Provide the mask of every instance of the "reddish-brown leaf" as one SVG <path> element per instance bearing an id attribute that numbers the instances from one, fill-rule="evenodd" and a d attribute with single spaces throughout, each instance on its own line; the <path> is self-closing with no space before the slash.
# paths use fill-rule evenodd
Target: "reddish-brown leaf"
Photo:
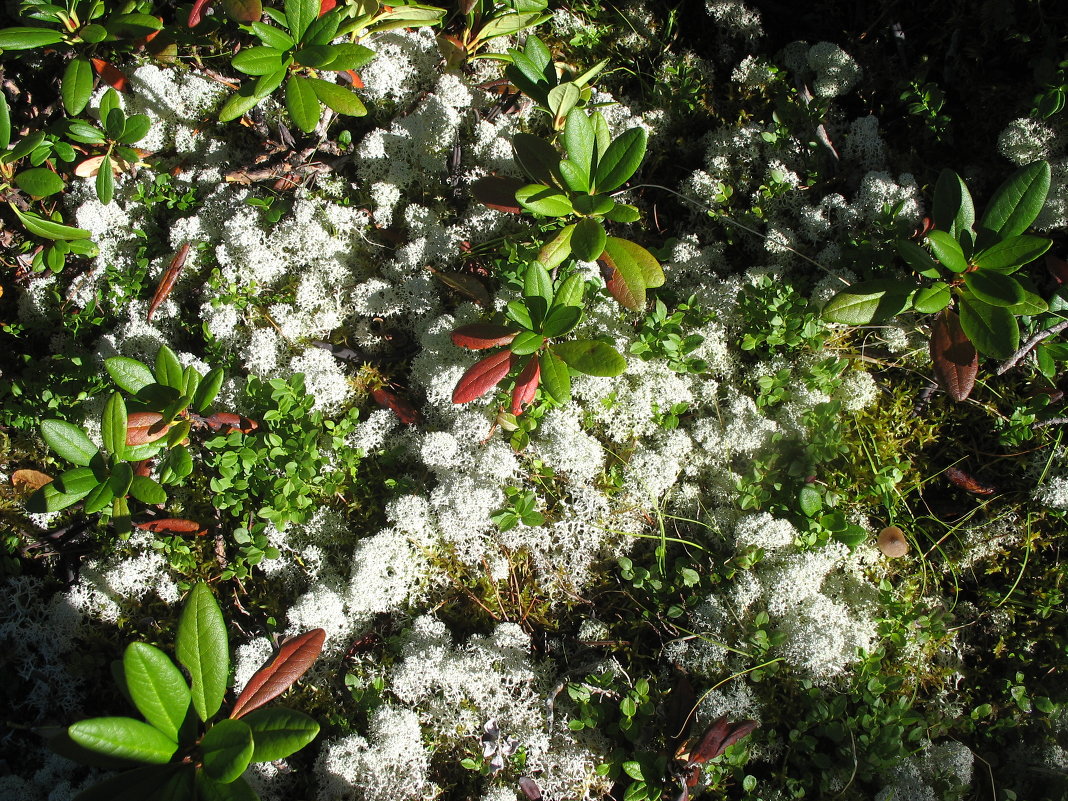
<path id="1" fill-rule="evenodd" d="M 191 8 L 187 22 L 189 28 L 196 27 L 202 21 L 205 10 L 210 4 L 211 0 L 195 0 Z"/>
<path id="2" fill-rule="evenodd" d="M 327 13 L 336 7 L 337 3 L 336 0 L 321 0 L 320 4 L 320 8 L 319 17 Z"/>
<path id="3" fill-rule="evenodd" d="M 196 521 L 178 518 L 160 518 L 144 522 L 133 523 L 134 527 L 155 533 L 190 534 L 197 536 L 204 536 L 208 530 L 203 525 Z"/>
<path id="4" fill-rule="evenodd" d="M 258 429 L 259 425 L 257 421 L 233 413 L 223 412 L 218 412 L 201 419 L 203 423 L 213 430 L 228 433 L 239 431 L 246 434 Z"/>
<path id="5" fill-rule="evenodd" d="M 978 356 L 977 351 L 964 332 L 960 324 L 958 315 L 953 310 L 945 309 L 937 315 L 932 326 L 930 349 L 935 377 L 940 386 L 957 402 L 961 402 L 969 396 L 974 386 L 978 369 Z"/>
<path id="6" fill-rule="evenodd" d="M 521 414 L 524 407 L 533 401 L 540 379 L 540 360 L 536 354 L 531 356 L 527 364 L 517 379 L 512 396 L 511 413 L 517 416 Z"/>
<path id="7" fill-rule="evenodd" d="M 945 470 L 946 478 L 953 484 L 975 494 L 986 495 L 992 494 L 997 490 L 993 486 L 984 484 L 969 474 L 955 467 L 950 467 Z"/>
<path id="8" fill-rule="evenodd" d="M 471 186 L 472 193 L 478 201 L 489 208 L 507 213 L 518 214 L 523 210 L 515 198 L 515 192 L 526 183 L 520 179 L 497 176 L 486 176 L 474 182 Z"/>
<path id="9" fill-rule="evenodd" d="M 345 70 L 346 74 L 348 74 L 351 80 L 353 88 L 361 89 L 366 87 L 358 73 L 353 70 Z"/>
<path id="10" fill-rule="evenodd" d="M 518 332 L 512 330 L 505 326 L 485 323 L 475 323 L 462 326 L 454 330 L 452 334 L 452 342 L 459 347 L 471 350 L 481 350 L 510 344 Z"/>
<path id="11" fill-rule="evenodd" d="M 747 736 L 760 725 L 757 721 L 749 720 L 734 722 L 729 722 L 725 715 L 715 720 L 703 735 L 697 747 L 690 752 L 687 764 L 687 768 L 702 764 L 722 754 L 725 749 L 737 741 Z"/>
<path id="12" fill-rule="evenodd" d="M 483 283 L 475 276 L 464 273 L 447 273 L 436 270 L 432 267 L 428 267 L 435 276 L 444 283 L 483 307 L 489 306 L 491 298 Z"/>
<path id="13" fill-rule="evenodd" d="M 422 421 L 421 413 L 406 399 L 385 388 L 378 388 L 371 391 L 372 398 L 382 407 L 389 409 L 406 425 L 415 425 Z"/>
<path id="14" fill-rule="evenodd" d="M 11 475 L 10 481 L 15 490 L 22 494 L 29 494 L 39 489 L 54 479 L 43 472 L 32 469 L 20 469 L 14 471 Z"/>
<path id="15" fill-rule="evenodd" d="M 512 353 L 507 350 L 503 350 L 479 361 L 466 371 L 459 381 L 454 391 L 452 399 L 454 404 L 466 403 L 479 397 L 495 387 L 508 373 L 513 365 L 514 358 Z"/>
<path id="16" fill-rule="evenodd" d="M 97 58 L 91 58 L 90 60 L 93 67 L 102 80 L 114 88 L 118 91 L 125 91 L 127 86 L 128 80 L 124 73 L 123 73 L 107 61 Z"/>
<path id="17" fill-rule="evenodd" d="M 531 778 L 522 776 L 519 780 L 519 785 L 521 790 L 529 801 L 542 801 L 543 796 L 537 783 Z"/>
<path id="18" fill-rule="evenodd" d="M 282 644 L 277 654 L 251 678 L 239 696 L 229 717 L 237 718 L 262 706 L 274 699 L 295 683 L 311 666 L 319 656 L 325 641 L 326 633 L 323 629 L 315 629 L 287 641 Z"/>
<path id="19" fill-rule="evenodd" d="M 157 308 L 169 295 L 186 261 L 190 249 L 190 245 L 187 241 L 173 258 L 169 266 L 161 277 L 155 293 L 152 298 L 147 314 L 147 321 L 151 322 L 152 317 Z"/>
<path id="20" fill-rule="evenodd" d="M 164 424 L 162 414 L 155 412 L 135 412 L 129 414 L 127 420 L 127 428 L 126 445 L 131 446 L 141 445 L 153 442 L 165 436 L 170 428 L 170 424 Z"/>

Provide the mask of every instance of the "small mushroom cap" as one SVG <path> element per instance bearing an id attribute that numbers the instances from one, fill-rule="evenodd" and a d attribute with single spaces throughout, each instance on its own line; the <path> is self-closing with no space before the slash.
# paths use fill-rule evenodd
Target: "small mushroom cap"
<path id="1" fill-rule="evenodd" d="M 877 544 L 881 552 L 886 556 L 892 558 L 896 558 L 901 557 L 907 554 L 909 550 L 909 544 L 902 530 L 896 526 L 889 526 L 882 529 L 879 534 Z"/>

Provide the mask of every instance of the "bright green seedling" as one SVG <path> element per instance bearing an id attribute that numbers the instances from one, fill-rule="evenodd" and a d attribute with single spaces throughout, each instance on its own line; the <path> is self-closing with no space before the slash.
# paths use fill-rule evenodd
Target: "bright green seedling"
<path id="1" fill-rule="evenodd" d="M 97 448 L 83 428 L 61 420 L 44 420 L 40 429 L 44 441 L 60 456 L 75 466 L 35 492 L 28 500 L 27 509 L 32 512 L 55 512 L 83 501 L 83 513 L 94 514 L 109 509 L 116 528 L 123 534 L 131 529 L 129 496 L 151 507 L 167 503 L 167 493 L 163 485 L 179 483 L 192 472 L 192 459 L 185 444 L 193 421 L 211 426 L 213 416 L 203 418 L 221 387 L 223 371 L 216 369 L 203 376 L 194 367 L 182 368 L 172 350 L 163 345 L 158 352 L 154 370 L 138 360 L 115 356 L 104 363 L 117 386 L 132 396 L 128 404 L 120 392 L 113 392 L 105 405 L 101 421 L 102 447 Z M 158 463 L 158 481 L 137 468 L 167 450 Z"/>
<path id="2" fill-rule="evenodd" d="M 548 11 L 548 0 L 461 0 L 457 3 L 459 12 L 451 21 L 445 31 L 438 35 L 438 43 L 448 71 L 457 71 L 466 61 L 482 58 L 503 58 L 498 53 L 479 53 L 488 41 L 498 37 L 515 35 L 522 31 L 539 25 L 552 17 L 552 12 Z"/>
<path id="3" fill-rule="evenodd" d="M 453 403 L 466 403 L 483 395 L 495 387 L 516 368 L 520 370 L 512 393 L 511 414 L 518 415 L 533 401 L 539 385 L 556 403 L 567 403 L 571 396 L 571 371 L 596 376 L 617 376 L 625 370 L 625 360 L 612 346 L 597 340 L 558 340 L 571 332 L 581 321 L 583 314 L 582 300 L 585 287 L 581 274 L 571 274 L 560 280 L 555 288 L 551 276 L 542 264 L 534 262 L 527 268 L 524 279 L 523 299 L 509 302 L 506 313 L 509 325 L 478 323 L 459 327 L 452 334 L 453 343 L 473 351 L 502 346 L 506 348 L 481 360 L 466 371 L 457 384 L 452 397 Z"/>
<path id="4" fill-rule="evenodd" d="M 857 325 L 882 322 L 906 310 L 938 315 L 932 325 L 931 351 L 936 376 L 944 389 L 958 401 L 967 397 L 975 383 L 979 354 L 1001 360 L 1010 359 L 1020 346 L 1020 317 L 1034 317 L 1050 310 L 1028 277 L 1015 274 L 1047 251 L 1052 240 L 1024 233 L 1042 210 L 1050 186 L 1051 172 L 1049 164 L 1041 160 L 1018 169 L 998 189 L 977 221 L 971 196 L 964 181 L 949 169 L 942 172 L 935 186 L 932 229 L 927 233 L 927 250 L 908 239 L 897 240 L 897 251 L 919 276 L 929 280 L 919 287 L 912 280 L 878 279 L 856 283 L 832 297 L 822 312 L 827 321 Z"/>
<path id="5" fill-rule="evenodd" d="M 334 40 L 347 32 L 342 29 L 343 13 L 338 7 L 320 15 L 321 0 L 286 0 L 284 11 L 270 7 L 263 9 L 276 25 L 271 25 L 255 20 L 242 27 L 260 40 L 261 44 L 241 50 L 230 60 L 234 69 L 256 79 L 248 81 L 229 99 L 220 112 L 220 121 L 227 121 L 240 117 L 284 84 L 285 106 L 294 124 L 308 134 L 319 124 L 323 105 L 340 114 L 359 117 L 366 114 L 366 107 L 352 90 L 333 81 L 318 77 L 320 73 L 335 73 L 362 68 L 374 58 L 374 52 L 361 44 L 350 42 L 333 44 Z"/>
<path id="6" fill-rule="evenodd" d="M 510 82 L 538 104 L 537 108 L 552 116 L 554 129 L 559 130 L 564 127 L 569 112 L 577 106 L 587 104 L 592 94 L 591 81 L 607 66 L 608 60 L 603 60 L 585 73 L 568 81 L 563 80 L 567 68 L 553 61 L 550 50 L 537 36 L 529 35 L 522 50 L 509 49 L 510 64 L 505 68 L 505 73 Z"/>
<path id="7" fill-rule="evenodd" d="M 140 801 L 150 798 L 246 801 L 258 798 L 242 776 L 250 763 L 281 760 L 304 747 L 318 735 L 319 723 L 301 712 L 278 707 L 263 708 L 290 687 L 315 663 L 325 640 L 325 630 L 316 629 L 284 642 L 275 656 L 248 681 L 226 718 L 217 719 L 229 683 L 230 665 L 227 628 L 221 611 L 207 584 L 198 583 L 191 592 L 181 615 L 174 652 L 185 674 L 165 652 L 147 643 L 131 643 L 113 670 L 120 687 L 144 719 L 100 716 L 75 723 L 49 744 L 61 755 L 96 766 L 129 769 L 79 794 L 76 801 Z"/>

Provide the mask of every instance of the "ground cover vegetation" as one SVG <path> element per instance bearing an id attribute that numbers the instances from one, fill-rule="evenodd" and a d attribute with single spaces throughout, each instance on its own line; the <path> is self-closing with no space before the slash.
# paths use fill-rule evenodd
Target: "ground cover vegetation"
<path id="1" fill-rule="evenodd" d="M 375 0 L 198 0 L 194 3 L 20 0 L 0 19 L 0 321 L 5 337 L 0 397 L 2 797 L 26 799 L 603 799 L 1021 799 L 1055 801 L 1068 796 L 1067 448 L 1064 442 L 1068 310 L 1068 77 L 1066 9 L 1036 0 L 788 6 L 755 0 L 684 2 L 501 0 L 382 4 Z"/>

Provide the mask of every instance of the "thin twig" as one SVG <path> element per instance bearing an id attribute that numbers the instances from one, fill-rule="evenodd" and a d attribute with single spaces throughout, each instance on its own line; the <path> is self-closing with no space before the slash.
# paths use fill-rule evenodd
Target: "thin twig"
<path id="1" fill-rule="evenodd" d="M 1068 327 L 1068 318 L 1052 326 L 1037 333 L 1027 340 L 1023 344 L 1013 355 L 999 366 L 996 371 L 996 375 L 1001 375 L 1017 365 L 1021 360 L 1043 340 L 1056 334 Z"/>
<path id="2" fill-rule="evenodd" d="M 1034 430 L 1035 429 L 1052 426 L 1068 424 L 1068 417 L 1058 417 L 1040 421 L 1037 421 L 1031 425 Z"/>

